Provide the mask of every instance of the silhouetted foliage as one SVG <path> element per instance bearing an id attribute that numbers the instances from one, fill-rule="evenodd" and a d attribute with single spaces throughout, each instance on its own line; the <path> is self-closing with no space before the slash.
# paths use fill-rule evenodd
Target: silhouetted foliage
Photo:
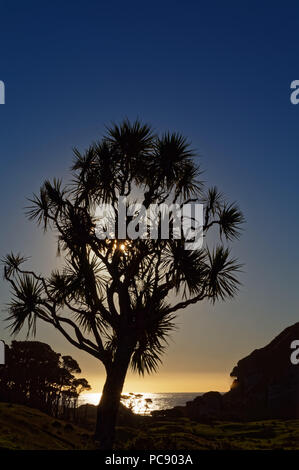
<path id="1" fill-rule="evenodd" d="M 0 366 L 0 401 L 22 404 L 36 408 L 49 414 L 55 416 L 62 416 L 66 418 L 70 417 L 70 410 L 74 410 L 77 406 L 78 397 L 82 391 L 91 389 L 86 379 L 82 378 L 76 378 L 74 374 L 81 373 L 78 363 L 70 356 L 61 356 L 61 354 L 54 352 L 48 344 L 36 341 L 12 341 L 11 346 L 6 346 L 6 361 L 5 365 Z"/>
<path id="2" fill-rule="evenodd" d="M 4 260 L 4 275 L 14 291 L 9 308 L 9 320 L 13 333 L 18 333 L 26 323 L 30 332 L 35 332 L 37 319 L 45 322 L 59 330 L 71 344 L 95 357 L 104 364 L 107 376 L 100 405 L 96 434 L 103 447 L 111 447 L 119 402 L 128 367 L 142 374 L 156 371 L 167 343 L 167 338 L 173 328 L 177 311 L 203 300 L 212 301 L 233 297 L 239 285 L 237 276 L 240 266 L 231 256 L 225 243 L 239 236 L 243 215 L 236 204 L 229 204 L 215 186 L 207 190 L 200 179 L 201 171 L 194 152 L 184 137 L 176 133 L 154 134 L 151 127 L 138 121 L 131 123 L 127 119 L 120 125 L 113 124 L 101 141 L 93 144 L 82 154 L 75 148 L 72 170 L 72 183 L 64 186 L 61 180 L 45 181 L 38 194 L 31 199 L 28 216 L 46 230 L 50 229 L 58 233 L 58 254 L 63 255 L 65 264 L 62 269 L 53 271 L 48 278 L 22 268 L 26 259 L 20 255 L 10 254 Z M 184 250 L 184 233 L 181 239 L 122 239 L 116 235 L 114 241 L 97 237 L 97 208 L 106 202 L 112 205 L 118 221 L 118 195 L 127 195 L 129 202 L 137 200 L 147 209 L 152 204 L 182 204 L 200 202 L 205 203 L 203 232 L 205 238 L 212 227 L 218 228 L 219 244 L 211 250 L 207 247 L 190 251 Z M 138 212 L 129 219 L 138 223 Z M 156 221 L 161 229 L 162 216 Z M 173 221 L 173 214 L 170 210 L 170 226 Z"/>

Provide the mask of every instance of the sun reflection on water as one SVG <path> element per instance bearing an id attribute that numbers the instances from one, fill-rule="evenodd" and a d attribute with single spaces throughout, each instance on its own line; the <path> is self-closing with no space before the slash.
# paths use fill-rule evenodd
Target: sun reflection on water
<path id="1" fill-rule="evenodd" d="M 152 411 L 153 407 L 153 399 L 155 394 L 147 393 L 143 393 L 141 394 L 129 392 L 131 393 L 124 393 L 122 396 L 121 402 L 135 413 L 145 415 L 143 414 L 148 414 Z M 86 404 L 86 403 L 94 405 L 98 405 L 101 397 L 101 393 L 85 393 L 80 396 L 80 404 Z"/>
<path id="2" fill-rule="evenodd" d="M 202 394 L 202 392 L 193 393 L 187 392 L 165 393 L 162 392 L 158 393 L 130 393 L 124 392 L 122 396 L 122 403 L 136 413 L 144 415 L 148 415 L 155 410 L 162 410 L 172 408 L 175 406 L 185 406 L 187 402 Z M 85 393 L 80 396 L 79 405 L 88 403 L 94 405 L 98 405 L 101 397 L 101 393 Z"/>

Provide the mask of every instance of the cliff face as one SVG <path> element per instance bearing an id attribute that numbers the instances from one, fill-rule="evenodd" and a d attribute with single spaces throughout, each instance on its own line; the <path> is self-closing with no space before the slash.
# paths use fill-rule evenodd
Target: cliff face
<path id="1" fill-rule="evenodd" d="M 208 421 L 212 419 L 251 420 L 273 418 L 283 418 L 288 419 L 299 418 L 299 365 L 292 365 L 290 358 L 292 351 L 290 345 L 295 340 L 299 340 L 299 322 L 287 328 L 266 346 L 260 349 L 255 350 L 249 355 L 238 362 L 231 374 L 234 380 L 230 391 L 222 395 L 217 392 L 209 392 L 187 403 L 185 407 L 178 407 L 169 412 L 173 415 L 184 416 L 201 421 Z"/>
<path id="2" fill-rule="evenodd" d="M 223 396 L 224 403 L 231 406 L 234 401 L 239 414 L 243 415 L 247 418 L 273 417 L 280 418 L 299 418 L 299 365 L 292 364 L 290 358 L 292 351 L 290 347 L 292 341 L 299 339 L 299 322 L 287 328 L 281 333 L 265 347 L 254 351 L 248 356 L 240 360 L 237 365 L 232 371 L 231 376 L 235 378 L 231 391 Z"/>

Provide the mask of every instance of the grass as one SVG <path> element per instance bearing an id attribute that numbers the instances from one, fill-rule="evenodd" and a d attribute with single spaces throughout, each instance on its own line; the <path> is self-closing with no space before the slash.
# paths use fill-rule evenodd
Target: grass
<path id="1" fill-rule="evenodd" d="M 8 449 L 13 450 L 41 450 L 45 449 L 56 450 L 88 449 L 92 448 L 92 444 L 91 433 L 74 425 L 53 418 L 37 410 L 19 405 L 12 405 L 5 403 L 0 403 L 0 450 Z"/>
<path id="2" fill-rule="evenodd" d="M 193 422 L 186 418 L 159 420 L 147 416 L 137 426 L 119 426 L 117 430 L 116 449 L 132 450 L 249 450 L 267 450 L 279 449 L 290 450 L 299 449 L 299 420 L 272 420 L 242 423 L 228 422 L 217 422 L 213 424 L 204 424 Z M 0 449 L 43 450 L 41 449 L 60 450 L 93 449 L 92 432 L 86 430 L 75 425 L 51 417 L 37 410 L 19 405 L 12 405 L 5 403 L 0 403 Z"/>
<path id="3" fill-rule="evenodd" d="M 222 422 L 217 422 L 213 424 L 202 424 L 191 421 L 186 418 L 181 418 L 171 421 L 168 419 L 167 421 L 149 422 L 146 427 L 146 432 L 139 430 L 133 439 L 131 438 L 125 445 L 123 440 L 119 441 L 118 445 L 124 449 L 180 450 L 272 450 L 276 449 L 291 450 L 299 450 L 299 420 L 272 420 L 242 423 Z"/>

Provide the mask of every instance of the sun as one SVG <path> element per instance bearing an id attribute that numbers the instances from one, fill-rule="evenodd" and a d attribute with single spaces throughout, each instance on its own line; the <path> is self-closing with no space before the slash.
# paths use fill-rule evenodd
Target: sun
<path id="1" fill-rule="evenodd" d="M 124 240 L 110 239 L 106 239 L 106 243 L 109 247 L 110 244 L 111 246 L 110 250 L 112 250 L 112 252 L 118 251 L 122 253 L 124 256 L 128 256 L 130 250 L 132 246 L 132 244 L 131 240 Z"/>
<path id="2" fill-rule="evenodd" d="M 119 241 L 115 240 L 113 246 L 114 250 L 118 250 L 122 252 L 125 256 L 127 256 L 130 248 L 132 245 L 130 241 L 129 240 L 125 240 Z"/>

